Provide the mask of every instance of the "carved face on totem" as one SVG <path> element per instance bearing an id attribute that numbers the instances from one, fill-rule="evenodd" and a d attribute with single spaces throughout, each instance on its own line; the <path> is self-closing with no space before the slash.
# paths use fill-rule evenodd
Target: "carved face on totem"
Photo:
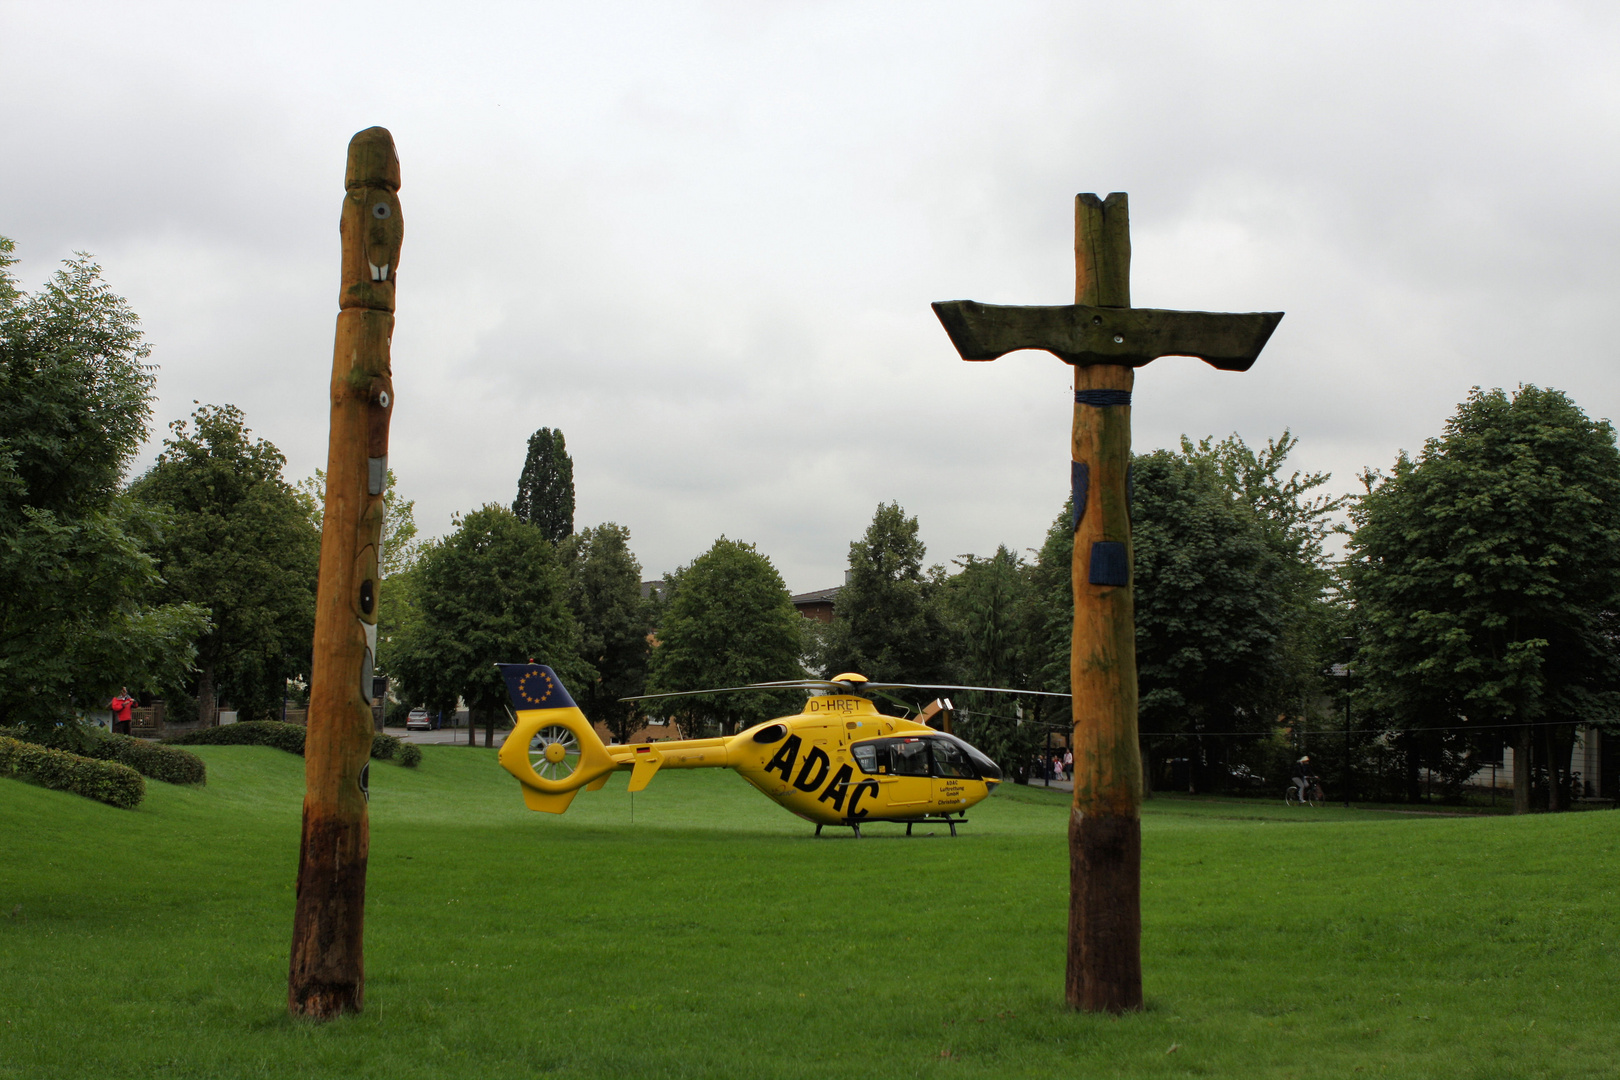
<path id="1" fill-rule="evenodd" d="M 395 308 L 395 283 L 403 233 L 403 224 L 398 198 L 399 166 L 390 134 L 383 128 L 371 128 L 356 134 L 350 143 L 345 196 L 340 226 L 343 252 L 343 269 L 340 308 L 365 308 L 392 312 Z"/>

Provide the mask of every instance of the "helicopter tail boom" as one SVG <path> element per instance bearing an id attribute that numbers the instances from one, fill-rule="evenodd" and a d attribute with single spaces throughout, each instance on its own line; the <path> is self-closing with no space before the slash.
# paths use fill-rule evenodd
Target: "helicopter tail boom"
<path id="1" fill-rule="evenodd" d="M 514 727 L 501 746 L 499 761 L 522 785 L 526 804 L 533 810 L 562 814 L 580 789 L 600 790 L 612 772 L 630 770 L 629 791 L 642 791 L 661 768 L 727 767 L 730 763 L 726 738 L 682 740 L 630 745 L 605 746 L 592 725 L 576 707 L 517 711 Z"/>

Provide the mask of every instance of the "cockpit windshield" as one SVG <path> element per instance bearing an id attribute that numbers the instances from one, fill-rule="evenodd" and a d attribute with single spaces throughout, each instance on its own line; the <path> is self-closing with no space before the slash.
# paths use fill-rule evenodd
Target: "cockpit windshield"
<path id="1" fill-rule="evenodd" d="M 931 750 L 934 759 L 935 775 L 943 777 L 975 778 L 976 774 L 963 748 L 955 742 L 941 738 L 930 738 Z"/>
<path id="2" fill-rule="evenodd" d="M 1002 773 L 992 760 L 968 744 L 953 736 L 941 733 L 921 736 L 901 736 L 873 740 L 852 745 L 851 750 L 857 765 L 864 773 L 875 775 L 926 776 L 1000 781 Z"/>

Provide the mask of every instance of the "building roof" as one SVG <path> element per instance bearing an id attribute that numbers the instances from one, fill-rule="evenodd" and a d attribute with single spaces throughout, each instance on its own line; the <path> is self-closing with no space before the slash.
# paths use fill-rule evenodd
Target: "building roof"
<path id="1" fill-rule="evenodd" d="M 819 603 L 833 604 L 838 593 L 842 590 L 843 586 L 836 586 L 829 588 L 795 595 L 791 597 L 791 601 L 797 606 Z"/>

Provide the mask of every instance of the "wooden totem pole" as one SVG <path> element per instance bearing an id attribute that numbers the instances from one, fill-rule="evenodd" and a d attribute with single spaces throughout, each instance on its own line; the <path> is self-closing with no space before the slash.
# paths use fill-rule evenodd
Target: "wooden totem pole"
<path id="1" fill-rule="evenodd" d="M 349 146 L 341 221 L 342 277 L 331 386 L 331 417 L 306 749 L 306 790 L 287 1004 L 292 1014 L 324 1019 L 363 1007 L 363 916 L 368 851 L 367 782 L 373 730 L 373 674 L 377 637 L 378 571 L 389 426 L 393 399 L 390 363 L 396 275 L 402 239 L 399 166 L 390 132 L 377 126 L 355 134 Z"/>
<path id="2" fill-rule="evenodd" d="M 1071 663 L 1073 706 L 1074 798 L 1069 830 L 1071 883 L 1066 995 L 1071 1008 L 1117 1012 L 1141 1008 L 1140 923 L 1140 813 L 1142 769 L 1138 742 L 1130 503 L 1130 402 L 1135 369 L 1165 355 L 1195 356 L 1220 369 L 1242 371 L 1252 365 L 1283 314 L 1222 314 L 1130 308 L 1129 286 L 1130 242 L 1126 194 L 1113 192 L 1104 201 L 1085 193 L 1076 198 L 1076 304 L 1047 307 L 990 306 L 964 300 L 932 305 L 963 360 L 991 360 L 1017 349 L 1042 349 L 1075 366 L 1071 475 L 1074 539 L 1072 578 L 1075 611 Z"/>

